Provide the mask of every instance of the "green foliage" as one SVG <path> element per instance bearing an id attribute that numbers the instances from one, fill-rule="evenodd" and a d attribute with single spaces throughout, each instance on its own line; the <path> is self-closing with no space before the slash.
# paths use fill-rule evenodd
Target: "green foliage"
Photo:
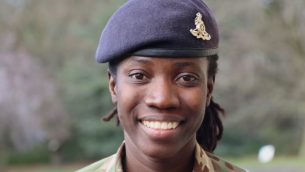
<path id="1" fill-rule="evenodd" d="M 42 144 L 37 146 L 32 149 L 25 152 L 16 152 L 12 151 L 8 156 L 7 160 L 7 164 L 12 165 L 30 164 L 37 163 L 46 163 L 50 162 L 51 158 L 51 157 L 46 144 Z"/>
<path id="2" fill-rule="evenodd" d="M 300 119 L 298 114 L 288 116 L 285 114 L 291 114 L 292 112 L 280 108 L 266 113 L 270 116 L 265 116 L 263 121 L 259 118 L 255 117 L 260 115 L 254 113 L 252 117 L 248 117 L 243 120 L 240 120 L 238 125 L 234 122 L 231 124 L 226 124 L 223 138 L 218 147 L 216 151 L 218 154 L 226 156 L 235 156 L 239 157 L 245 155 L 256 155 L 261 147 L 265 145 L 270 144 L 274 145 L 276 149 L 276 154 L 281 155 L 293 155 L 298 153 L 300 144 L 299 139 L 302 135 L 302 119 Z"/>
<path id="3" fill-rule="evenodd" d="M 223 156 L 227 156 L 240 157 L 244 155 L 255 155 L 259 149 L 262 144 L 262 140 L 256 137 L 249 137 L 249 133 L 245 130 L 243 130 L 238 127 L 234 127 L 236 128 L 226 128 L 223 138 L 223 140 L 218 146 L 215 153 Z"/>
<path id="4" fill-rule="evenodd" d="M 62 71 L 60 72 L 60 76 L 63 90 L 62 91 L 62 95 L 65 101 L 64 101 L 68 111 L 71 115 L 72 123 L 71 134 L 72 132 L 72 140 L 64 145 L 63 149 L 66 149 L 67 158 L 69 159 L 73 157 L 77 159 L 85 158 L 89 159 L 100 158 L 115 152 L 118 146 L 122 141 L 122 133 L 119 127 L 118 128 L 114 122 L 105 123 L 100 121 L 100 117 L 110 111 L 112 105 L 109 93 L 108 92 L 107 72 L 104 66 L 95 66 L 92 61 L 84 60 L 75 58 L 74 60 L 66 64 Z M 74 150 L 69 148 L 72 147 L 76 148 Z"/>

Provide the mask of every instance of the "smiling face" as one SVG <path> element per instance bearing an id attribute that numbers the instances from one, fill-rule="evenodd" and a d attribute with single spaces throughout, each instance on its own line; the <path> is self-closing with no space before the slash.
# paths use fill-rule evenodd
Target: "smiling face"
<path id="1" fill-rule="evenodd" d="M 204 117 L 205 109 L 210 100 L 213 87 L 213 79 L 208 77 L 208 60 L 205 58 L 164 58 L 131 56 L 120 62 L 115 75 L 109 72 L 109 87 L 113 102 L 116 103 L 119 119 L 124 131 L 125 142 L 127 150 L 132 150 L 136 153 L 152 157 L 168 158 L 180 154 L 186 151 L 193 151 L 196 141 L 196 132 L 199 128 Z"/>

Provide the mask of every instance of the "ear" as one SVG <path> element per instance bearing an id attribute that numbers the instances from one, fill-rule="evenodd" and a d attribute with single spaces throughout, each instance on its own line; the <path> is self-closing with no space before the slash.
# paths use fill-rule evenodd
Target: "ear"
<path id="1" fill-rule="evenodd" d="M 215 76 L 211 77 L 209 77 L 207 85 L 207 95 L 206 106 L 209 106 L 211 101 L 213 91 L 214 87 L 215 80 Z"/>
<path id="2" fill-rule="evenodd" d="M 108 69 L 108 86 L 110 94 L 111 94 L 112 101 L 115 105 L 117 103 L 117 99 L 116 84 L 116 80 L 114 74 L 112 74 Z"/>

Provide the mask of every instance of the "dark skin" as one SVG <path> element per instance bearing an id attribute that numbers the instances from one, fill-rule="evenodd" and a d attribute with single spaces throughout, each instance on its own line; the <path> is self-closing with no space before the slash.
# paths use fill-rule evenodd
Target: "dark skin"
<path id="1" fill-rule="evenodd" d="M 199 128 L 204 117 L 204 112 L 210 101 L 214 83 L 214 79 L 208 77 L 208 60 L 205 58 L 166 58 L 146 57 L 132 56 L 123 60 L 118 66 L 117 72 L 115 75 L 109 72 L 109 88 L 113 101 L 117 106 L 120 123 L 124 130 L 126 156 L 123 164 L 124 171 L 131 172 L 141 171 L 146 172 L 158 172 L 162 171 L 171 172 L 179 172 L 192 171 L 194 160 L 194 153 L 196 142 L 196 132 Z"/>

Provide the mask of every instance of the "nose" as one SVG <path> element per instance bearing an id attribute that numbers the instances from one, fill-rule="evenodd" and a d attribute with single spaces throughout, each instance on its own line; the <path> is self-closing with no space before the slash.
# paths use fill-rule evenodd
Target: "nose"
<path id="1" fill-rule="evenodd" d="M 178 92 L 175 88 L 174 84 L 171 83 L 171 81 L 163 79 L 161 79 L 159 80 L 154 82 L 150 84 L 149 88 L 146 94 L 145 101 L 145 102 L 147 106 L 159 109 L 164 109 L 168 110 L 169 109 L 173 109 L 177 108 L 180 104 Z"/>

